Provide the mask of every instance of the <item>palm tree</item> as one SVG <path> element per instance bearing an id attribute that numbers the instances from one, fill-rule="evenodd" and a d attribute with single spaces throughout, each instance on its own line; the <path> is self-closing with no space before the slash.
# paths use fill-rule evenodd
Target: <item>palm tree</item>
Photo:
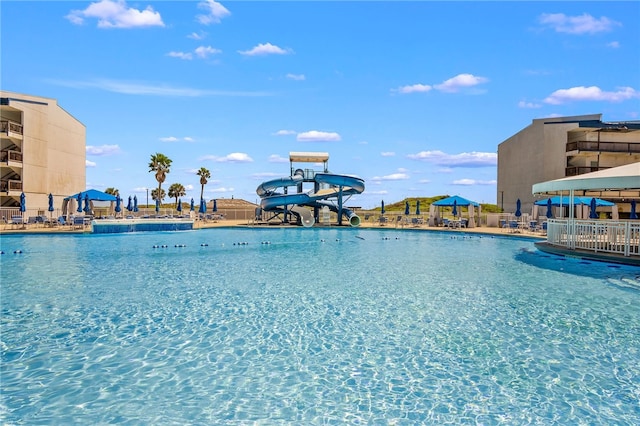
<path id="1" fill-rule="evenodd" d="M 178 198 L 186 195 L 186 190 L 184 186 L 182 184 L 178 183 L 174 183 L 169 187 L 168 196 L 171 198 L 175 198 L 176 202 L 176 208 L 178 203 Z"/>
<path id="2" fill-rule="evenodd" d="M 160 201 L 161 204 L 162 202 L 162 201 L 166 196 L 166 194 L 164 190 L 162 189 L 159 191 L 160 197 L 157 196 L 158 192 L 158 189 L 153 189 L 151 192 L 151 196 L 154 201 Z"/>
<path id="3" fill-rule="evenodd" d="M 149 166 L 149 172 L 155 172 L 155 177 L 158 182 L 158 187 L 156 193 L 160 195 L 160 200 L 164 199 L 164 191 L 162 191 L 161 186 L 166 179 L 166 175 L 170 172 L 170 168 L 172 160 L 163 154 L 159 153 L 151 155 Z M 156 199 L 154 196 L 154 200 Z M 153 196 L 153 190 L 152 193 Z"/>
<path id="4" fill-rule="evenodd" d="M 115 188 L 111 187 L 110 187 L 105 190 L 105 193 L 115 196 L 118 196 L 119 194 L 119 190 Z"/>
<path id="5" fill-rule="evenodd" d="M 198 170 L 197 175 L 200 176 L 201 191 L 201 201 L 203 198 L 204 187 L 208 182 L 208 180 L 211 176 L 210 171 L 204 167 L 202 167 Z"/>

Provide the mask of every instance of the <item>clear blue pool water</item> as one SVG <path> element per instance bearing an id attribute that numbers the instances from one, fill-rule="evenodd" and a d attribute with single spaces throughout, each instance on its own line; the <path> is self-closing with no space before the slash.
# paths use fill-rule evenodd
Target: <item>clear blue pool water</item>
<path id="1" fill-rule="evenodd" d="M 0 421 L 4 424 L 236 424 L 479 424 L 494 425 L 640 424 L 640 268 L 549 256 L 535 250 L 533 241 L 466 234 L 350 229 L 216 229 L 187 232 L 60 236 L 1 236 L 1 386 Z"/>

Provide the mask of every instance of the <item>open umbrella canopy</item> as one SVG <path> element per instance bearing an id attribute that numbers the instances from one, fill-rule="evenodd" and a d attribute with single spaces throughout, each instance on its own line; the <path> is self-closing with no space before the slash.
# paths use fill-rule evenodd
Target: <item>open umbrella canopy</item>
<path id="1" fill-rule="evenodd" d="M 134 199 L 133 210 L 134 212 L 138 212 L 138 206 L 137 197 L 138 196 L 134 195 Z"/>
<path id="2" fill-rule="evenodd" d="M 194 203 L 194 199 L 192 198 L 191 197 L 190 206 L 190 211 L 194 211 L 195 209 Z"/>
<path id="3" fill-rule="evenodd" d="M 411 214 L 410 213 L 410 206 L 408 201 L 406 201 L 405 206 L 405 210 L 404 214 L 407 215 Z"/>
<path id="4" fill-rule="evenodd" d="M 116 201 L 116 196 L 100 191 L 94 189 L 90 189 L 67 197 L 63 200 L 68 200 L 73 199 L 82 200 L 88 196 L 90 201 Z"/>
<path id="5" fill-rule="evenodd" d="M 215 198 L 213 201 L 212 213 L 213 212 L 217 212 L 217 203 Z"/>
<path id="6" fill-rule="evenodd" d="M 133 209 L 132 202 L 132 198 L 130 195 L 128 198 L 128 203 L 126 207 L 126 208 L 130 213 Z"/>
<path id="7" fill-rule="evenodd" d="M 178 199 L 177 205 L 176 208 L 177 211 L 180 212 L 182 211 L 182 206 L 181 199 Z"/>
<path id="8" fill-rule="evenodd" d="M 416 213 L 414 214 L 419 215 L 421 214 L 420 209 L 420 200 L 417 200 L 416 209 Z"/>
<path id="9" fill-rule="evenodd" d="M 381 214 L 385 214 L 385 204 L 383 199 L 381 202 Z"/>
<path id="10" fill-rule="evenodd" d="M 116 197 L 115 213 L 120 213 L 121 211 L 121 198 L 118 194 Z"/>
<path id="11" fill-rule="evenodd" d="M 593 219 L 597 219 L 598 217 L 598 215 L 596 211 L 597 203 L 595 198 L 592 198 L 590 204 L 590 211 L 589 218 Z"/>
<path id="12" fill-rule="evenodd" d="M 536 205 L 548 205 L 550 200 L 551 205 L 555 207 L 562 205 L 563 206 L 569 206 L 569 196 L 555 196 L 547 199 L 543 199 L 535 202 Z M 574 197 L 574 205 L 580 205 L 591 206 L 591 197 Z M 616 204 L 602 199 L 595 198 L 596 202 L 596 206 L 601 207 L 610 207 Z"/>
<path id="13" fill-rule="evenodd" d="M 55 210 L 54 207 L 54 199 L 52 193 L 50 193 L 48 197 L 48 210 L 49 212 L 53 212 Z"/>
<path id="14" fill-rule="evenodd" d="M 26 212 L 26 197 L 23 191 L 20 196 L 20 210 L 22 213 Z"/>
<path id="15" fill-rule="evenodd" d="M 436 201 L 432 205 L 443 207 L 441 206 L 453 206 L 455 202 L 455 206 L 467 206 L 472 205 L 478 208 L 479 203 L 469 200 L 459 196 L 452 196 Z"/>
<path id="16" fill-rule="evenodd" d="M 515 215 L 516 217 L 520 217 L 522 216 L 521 207 L 521 200 L 518 198 L 516 202 L 516 208 Z"/>
<path id="17" fill-rule="evenodd" d="M 636 201 L 634 200 L 631 201 L 630 219 L 638 219 L 638 216 L 636 210 Z"/>

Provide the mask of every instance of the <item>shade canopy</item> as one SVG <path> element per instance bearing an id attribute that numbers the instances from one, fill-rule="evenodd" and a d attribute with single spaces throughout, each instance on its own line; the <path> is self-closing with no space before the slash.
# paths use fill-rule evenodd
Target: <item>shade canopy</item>
<path id="1" fill-rule="evenodd" d="M 623 198 L 640 197 L 640 162 L 630 164 L 589 173 L 553 180 L 532 185 L 532 194 L 559 194 L 563 192 L 574 191 L 574 196 L 602 197 L 611 199 L 616 198 Z"/>
<path id="2" fill-rule="evenodd" d="M 570 196 L 555 196 L 549 198 L 536 201 L 534 205 L 545 206 L 552 206 L 557 207 L 561 205 L 564 206 L 568 206 L 570 201 Z M 581 205 L 590 206 L 591 204 L 592 197 L 574 197 L 574 205 Z M 595 198 L 597 207 L 610 207 L 615 205 L 615 203 L 600 199 Z M 551 201 L 549 205 L 549 200 Z"/>
<path id="3" fill-rule="evenodd" d="M 454 204 L 459 207 L 472 205 L 478 208 L 479 203 L 463 198 L 459 196 L 452 196 L 436 201 L 432 205 L 438 206 L 454 206 Z"/>
<path id="4" fill-rule="evenodd" d="M 89 190 L 78 193 L 65 198 L 63 199 L 67 201 L 73 199 L 83 199 L 87 198 L 91 201 L 116 201 L 116 196 L 100 191 L 93 189 L 89 189 Z"/>

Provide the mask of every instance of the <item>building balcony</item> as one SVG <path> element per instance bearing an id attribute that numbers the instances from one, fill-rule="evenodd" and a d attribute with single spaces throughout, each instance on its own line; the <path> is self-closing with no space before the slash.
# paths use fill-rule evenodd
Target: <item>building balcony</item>
<path id="1" fill-rule="evenodd" d="M 23 188 L 22 181 L 16 180 L 0 180 L 0 193 L 8 193 L 5 195 L 18 195 L 22 192 Z"/>
<path id="2" fill-rule="evenodd" d="M 23 126 L 19 123 L 7 120 L 0 120 L 0 134 L 14 140 L 23 140 Z"/>
<path id="3" fill-rule="evenodd" d="M 595 167 L 583 166 L 585 167 L 579 166 L 565 167 L 565 177 L 575 176 L 602 170 L 608 169 L 611 167 Z"/>
<path id="4" fill-rule="evenodd" d="M 16 167 L 21 168 L 23 164 L 23 156 L 22 152 L 11 150 L 5 150 L 0 152 L 0 165 L 6 165 L 12 167 Z"/>
<path id="5" fill-rule="evenodd" d="M 592 152 L 609 153 L 634 154 L 640 154 L 640 142 L 618 142 L 596 141 L 571 141 L 566 144 L 566 152 L 578 153 L 583 152 L 594 153 Z"/>

